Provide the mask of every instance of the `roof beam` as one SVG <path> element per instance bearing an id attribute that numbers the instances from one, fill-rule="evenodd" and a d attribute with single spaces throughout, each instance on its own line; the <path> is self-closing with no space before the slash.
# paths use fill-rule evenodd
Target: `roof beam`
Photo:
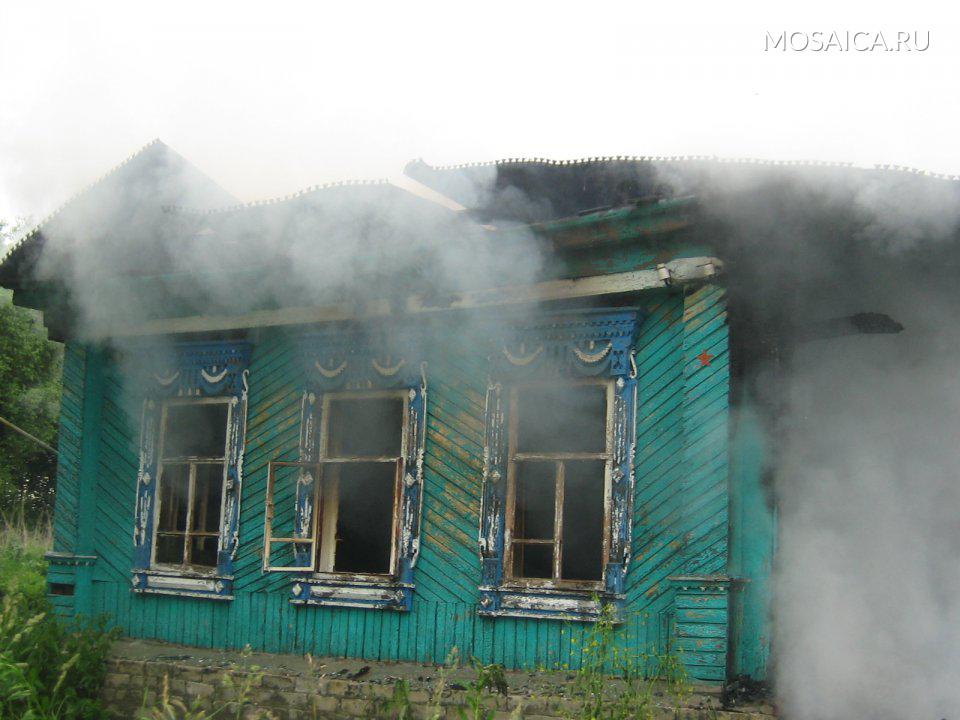
<path id="1" fill-rule="evenodd" d="M 531 284 L 466 291 L 442 297 L 424 294 L 411 295 L 399 303 L 386 299 L 373 299 L 362 307 L 340 304 L 288 308 L 256 311 L 240 315 L 198 316 L 158 319 L 134 324 L 105 326 L 97 329 L 95 337 L 124 337 L 236 330 L 248 328 L 298 325 L 381 318 L 397 315 L 422 314 L 461 310 L 476 310 L 661 289 L 692 283 L 709 281 L 723 270 L 723 262 L 716 257 L 694 257 L 676 259 L 647 269 L 571 279 L 549 280 Z"/>

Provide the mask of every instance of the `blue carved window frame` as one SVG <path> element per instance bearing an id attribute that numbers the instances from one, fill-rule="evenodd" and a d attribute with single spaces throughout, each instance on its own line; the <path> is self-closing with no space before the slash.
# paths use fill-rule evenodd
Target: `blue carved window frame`
<path id="1" fill-rule="evenodd" d="M 250 343 L 237 341 L 179 342 L 171 347 L 145 348 L 139 355 L 137 363 L 140 369 L 139 385 L 144 389 L 141 420 L 134 534 L 134 560 L 132 572 L 132 588 L 135 593 L 170 595 L 231 601 L 233 594 L 233 568 L 238 542 L 238 530 L 248 393 Z M 191 399 L 222 400 L 229 405 L 226 438 L 223 499 L 216 567 L 209 572 L 159 566 L 153 563 L 158 504 L 157 499 L 161 425 L 165 403 L 189 401 Z"/>
<path id="2" fill-rule="evenodd" d="M 542 314 L 536 321 L 519 324 L 498 338 L 490 356 L 490 377 L 486 398 L 483 485 L 479 547 L 483 569 L 478 614 L 489 617 L 524 617 L 580 621 L 595 621 L 608 604 L 618 618 L 623 607 L 625 578 L 629 563 L 634 481 L 633 466 L 637 385 L 634 346 L 641 317 L 634 309 L 593 309 Z M 509 579 L 505 566 L 509 453 L 510 387 L 532 382 L 582 382 L 586 379 L 608 381 L 612 387 L 612 404 L 607 432 L 611 434 L 610 487 L 606 516 L 610 523 L 602 581 L 594 588 L 576 587 L 577 583 L 528 583 Z"/>
<path id="3" fill-rule="evenodd" d="M 307 379 L 302 399 L 299 457 L 296 463 L 272 462 L 265 530 L 264 571 L 283 571 L 297 573 L 291 580 L 290 603 L 297 605 L 332 606 L 407 611 L 412 609 L 415 567 L 419 553 L 423 492 L 423 466 L 427 393 L 426 369 L 421 339 L 412 331 L 378 332 L 371 328 L 330 330 L 301 337 L 300 346 Z M 390 392 L 404 396 L 401 448 L 401 461 L 395 505 L 396 533 L 393 537 L 395 564 L 389 575 L 363 576 L 349 573 L 317 571 L 320 496 L 320 436 L 325 396 L 340 398 Z M 274 567 L 271 524 L 276 510 L 273 505 L 273 465 L 298 466 L 299 477 L 296 486 L 292 563 Z"/>

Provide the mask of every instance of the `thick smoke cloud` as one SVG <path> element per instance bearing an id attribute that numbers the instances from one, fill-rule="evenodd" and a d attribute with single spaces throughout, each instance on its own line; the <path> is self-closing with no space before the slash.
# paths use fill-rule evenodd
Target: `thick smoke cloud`
<path id="1" fill-rule="evenodd" d="M 229 317 L 281 308 L 335 307 L 357 318 L 372 317 L 364 327 L 376 333 L 388 332 L 399 323 L 432 329 L 432 341 L 454 351 L 477 352 L 502 323 L 521 321 L 525 309 L 475 314 L 460 313 L 454 322 L 431 323 L 429 316 L 406 317 L 403 302 L 413 295 L 440 309 L 466 290 L 529 284 L 540 272 L 542 259 L 538 242 L 529 231 L 513 227 L 508 238 L 468 216 L 386 183 L 370 183 L 310 189 L 289 198 L 249 206 L 241 205 L 164 144 L 155 142 L 40 226 L 44 247 L 32 272 L 34 280 L 54 282 L 70 306 L 66 331 L 75 339 L 106 343 L 118 365 L 125 409 L 130 418 L 139 418 L 145 362 L 162 365 L 172 355 L 174 341 L 206 336 L 141 335 L 144 324 L 162 317 Z"/>
<path id="2" fill-rule="evenodd" d="M 542 265 L 538 247 L 531 233 L 515 228 L 507 240 L 471 219 L 467 213 L 457 212 L 384 182 L 312 189 L 286 199 L 243 207 L 175 153 L 159 142 L 146 149 L 41 227 L 46 245 L 34 272 L 38 280 L 64 280 L 75 315 L 73 332 L 82 336 L 104 336 L 164 315 L 236 315 L 262 309 L 340 304 L 361 316 L 372 301 L 387 301 L 402 313 L 402 300 L 412 295 L 427 295 L 441 307 L 446 299 L 466 290 L 529 283 Z M 174 300 L 182 305 L 175 309 L 167 306 Z"/>
<path id="3" fill-rule="evenodd" d="M 773 671 L 780 706 L 787 717 L 809 720 L 871 720 L 954 717 L 960 705 L 960 524 L 956 520 L 960 499 L 960 389 L 957 354 L 960 347 L 958 273 L 960 269 L 960 190 L 957 183 L 896 172 L 866 172 L 840 169 L 780 170 L 756 169 L 709 177 L 700 187 L 708 211 L 727 232 L 732 312 L 746 311 L 758 321 L 748 332 L 768 333 L 778 347 L 752 366 L 758 402 L 765 407 L 773 468 L 770 497 L 777 507 L 780 526 L 775 572 Z M 855 335 L 797 342 L 810 323 L 865 312 L 886 313 L 906 328 L 899 334 Z"/>
<path id="4" fill-rule="evenodd" d="M 910 296 L 912 288 L 898 288 L 908 293 L 906 301 L 890 305 L 908 329 L 900 336 L 852 337 L 811 343 L 796 354 L 789 379 L 789 416 L 776 488 L 781 510 L 781 551 L 777 563 L 776 635 L 777 679 L 784 709 L 796 718 L 949 718 L 960 706 L 960 575 L 957 571 L 960 543 L 957 509 L 960 504 L 960 442 L 960 397 L 955 356 L 960 336 L 936 297 Z M 920 305 L 933 301 L 938 311 Z"/>

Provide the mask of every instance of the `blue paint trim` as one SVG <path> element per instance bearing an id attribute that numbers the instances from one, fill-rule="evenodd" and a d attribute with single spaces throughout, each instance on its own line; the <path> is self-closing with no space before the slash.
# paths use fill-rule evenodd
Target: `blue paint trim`
<path id="1" fill-rule="evenodd" d="M 547 313 L 504 334 L 490 353 L 490 381 L 486 395 L 483 486 L 479 545 L 482 563 L 479 614 L 491 617 L 503 616 L 586 621 L 598 619 L 603 604 L 613 605 L 616 618 L 622 614 L 626 573 L 629 563 L 633 509 L 634 472 L 633 464 L 636 436 L 636 373 L 632 352 L 642 318 L 637 310 L 595 309 L 576 312 Z M 508 441 L 506 429 L 510 420 L 505 384 L 550 377 L 608 377 L 614 381 L 613 406 L 613 453 L 609 512 L 611 520 L 609 553 L 605 567 L 602 591 L 576 589 L 521 587 L 504 583 Z"/>
<path id="2" fill-rule="evenodd" d="M 138 358 L 138 367 L 146 390 L 143 405 L 139 448 L 140 453 L 135 514 L 132 591 L 139 594 L 165 594 L 216 599 L 232 599 L 234 560 L 238 544 L 239 508 L 242 491 L 242 472 L 247 408 L 249 363 L 252 346 L 245 342 L 192 342 L 176 344 L 173 348 L 154 351 L 145 346 Z M 151 569 L 157 499 L 157 474 L 163 401 L 169 397 L 229 398 L 230 409 L 226 448 L 226 478 L 216 570 L 211 575 Z"/>
<path id="3" fill-rule="evenodd" d="M 301 606 L 317 606 L 340 607 L 408 612 L 411 608 L 414 587 L 410 584 L 392 581 L 348 581 L 329 579 L 306 578 L 296 580 L 291 589 L 290 604 Z"/>
<path id="4" fill-rule="evenodd" d="M 395 327 L 371 325 L 361 327 L 333 328 L 308 334 L 301 338 L 300 349 L 306 372 L 312 390 L 319 393 L 343 390 L 381 389 L 415 387 L 420 383 L 422 374 L 421 366 L 424 361 L 424 334 L 415 327 Z"/>
<path id="5" fill-rule="evenodd" d="M 310 334 L 301 340 L 301 350 L 309 385 L 304 392 L 301 411 L 300 462 L 306 464 L 318 463 L 320 422 L 323 393 L 356 390 L 407 389 L 408 397 L 404 429 L 403 463 L 399 505 L 399 535 L 396 539 L 397 571 L 395 578 L 388 581 L 347 580 L 314 575 L 292 579 L 290 602 L 300 605 L 325 605 L 410 611 L 413 605 L 415 564 L 419 555 L 423 491 L 423 460 L 426 429 L 427 386 L 422 337 L 414 331 L 400 332 L 353 329 Z M 314 523 L 312 504 L 317 493 L 315 473 L 308 473 L 309 481 L 297 483 L 295 531 L 299 537 L 309 537 Z M 292 568 L 310 568 L 311 556 L 308 548 L 296 546 Z"/>

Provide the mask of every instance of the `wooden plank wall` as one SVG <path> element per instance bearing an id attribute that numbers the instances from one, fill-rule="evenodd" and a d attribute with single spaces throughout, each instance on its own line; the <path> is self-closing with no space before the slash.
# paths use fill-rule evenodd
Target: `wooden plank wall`
<path id="1" fill-rule="evenodd" d="M 58 451 L 57 482 L 54 513 L 53 532 L 54 536 L 53 551 L 59 553 L 71 553 L 76 546 L 77 536 L 77 510 L 79 502 L 81 443 L 83 420 L 83 394 L 85 386 L 86 359 L 84 349 L 77 345 L 66 345 L 63 364 L 61 402 L 58 437 Z M 76 581 L 76 566 L 51 563 L 48 568 L 47 583 L 73 587 Z M 56 613 L 70 616 L 75 610 L 74 595 L 52 594 L 49 598 Z"/>
<path id="2" fill-rule="evenodd" d="M 75 546 L 77 526 L 76 510 L 78 501 L 78 494 L 83 396 L 85 372 L 85 354 L 82 348 L 75 344 L 68 344 L 65 349 L 63 364 L 61 405 L 59 423 L 57 480 L 54 522 L 54 550 L 64 552 L 72 550 Z"/>
<path id="3" fill-rule="evenodd" d="M 128 635 L 194 645 L 239 648 L 248 644 L 259 650 L 441 663 L 455 646 L 460 654 L 513 667 L 578 667 L 585 626 L 529 619 L 481 619 L 475 614 L 480 568 L 477 550 L 486 363 L 471 346 L 442 337 L 430 355 L 422 549 L 416 569 L 416 595 L 411 613 L 289 605 L 287 576 L 261 572 L 266 472 L 270 459 L 296 459 L 303 374 L 292 341 L 280 331 L 264 331 L 256 342 L 250 371 L 250 396 L 234 601 L 228 602 L 131 594 L 130 577 L 138 423 L 135 399 L 127 397 L 117 368 L 108 369 L 100 428 L 100 474 L 97 489 L 95 612 L 107 612 Z M 723 292 L 709 286 L 691 294 L 652 294 L 638 345 L 639 404 L 633 556 L 628 575 L 628 621 L 620 631 L 620 642 L 650 652 L 666 649 L 674 632 L 674 600 L 668 579 L 671 575 L 723 572 L 726 565 L 726 507 L 727 337 Z M 65 493 L 57 508 L 58 544 L 70 546 L 69 499 Z M 65 399 L 80 391 L 71 372 Z M 696 358 L 704 349 L 715 357 L 704 367 Z M 67 399 L 63 414 L 72 412 Z"/>

